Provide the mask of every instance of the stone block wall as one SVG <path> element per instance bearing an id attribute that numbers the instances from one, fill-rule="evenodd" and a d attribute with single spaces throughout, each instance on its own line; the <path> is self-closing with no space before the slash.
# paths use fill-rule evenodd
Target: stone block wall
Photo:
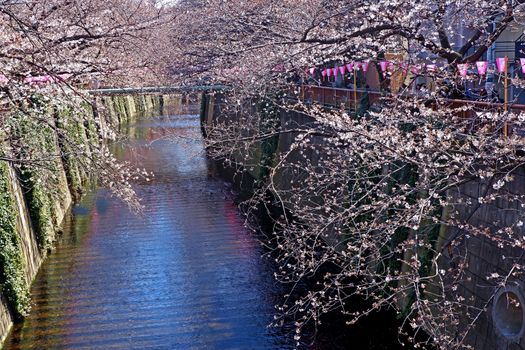
<path id="1" fill-rule="evenodd" d="M 489 203 L 479 203 L 477 198 L 484 197 L 492 185 L 486 181 L 475 181 L 450 191 L 449 195 L 456 204 L 448 208 L 450 215 L 463 219 L 474 226 L 486 228 L 488 235 L 476 235 L 466 230 L 453 229 L 449 228 L 442 230 L 436 248 L 444 253 L 441 267 L 445 269 L 464 260 L 468 262 L 459 292 L 478 309 L 483 310 L 465 341 L 477 350 L 496 350 L 521 349 L 525 347 L 525 279 L 522 271 L 512 269 L 515 263 L 523 265 L 525 261 L 525 251 L 520 248 L 512 248 L 507 244 L 501 244 L 491 238 L 493 233 L 506 227 L 510 227 L 514 238 L 521 239 L 525 237 L 524 221 L 525 211 L 519 202 L 512 200 L 499 199 Z M 525 167 L 520 167 L 513 172 L 514 181 L 506 184 L 503 190 L 509 193 L 525 196 Z M 517 297 L 518 303 L 514 306 L 510 301 Z"/>

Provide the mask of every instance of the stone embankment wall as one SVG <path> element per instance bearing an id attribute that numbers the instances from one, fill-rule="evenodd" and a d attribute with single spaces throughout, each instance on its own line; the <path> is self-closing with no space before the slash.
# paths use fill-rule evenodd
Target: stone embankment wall
<path id="1" fill-rule="evenodd" d="M 501 350 L 525 348 L 525 279 L 521 270 L 509 275 L 515 263 L 525 263 L 525 254 L 523 249 L 513 249 L 503 248 L 489 238 L 472 235 L 465 231 L 451 229 L 443 226 L 437 228 L 435 244 L 435 250 L 443 254 L 440 264 L 444 270 L 462 263 L 465 258 L 468 262 L 463 281 L 460 286 L 460 294 L 476 308 L 482 310 L 466 340 L 467 344 L 478 350 Z M 478 199 L 486 194 L 488 183 L 472 182 L 450 191 L 449 196 L 462 200 L 453 200 L 458 204 L 444 210 L 442 215 L 454 215 L 459 218 L 466 219 L 473 225 L 495 231 L 503 227 L 513 227 L 525 236 L 525 212 L 520 203 L 507 201 L 500 199 L 492 203 L 478 205 Z M 297 134 L 293 132 L 283 132 L 268 143 L 256 142 L 250 150 L 243 150 L 243 154 L 232 153 L 233 158 L 243 164 L 248 164 L 241 173 L 236 173 L 235 181 L 248 188 L 254 181 L 263 180 L 266 174 L 260 164 L 277 159 L 284 153 L 291 162 L 301 162 L 306 158 L 314 164 L 327 154 L 318 153 L 313 147 L 309 153 L 301 157 L 295 154 L 291 147 Z M 213 125 L 219 122 L 228 125 L 229 120 L 239 122 L 240 114 L 248 115 L 258 107 L 258 103 L 246 103 L 243 113 L 232 114 L 227 111 L 228 105 L 223 95 L 204 95 L 201 107 L 201 120 L 204 132 L 207 126 Z M 312 118 L 298 112 L 279 109 L 273 117 L 280 123 L 281 130 L 293 129 L 295 126 L 311 124 L 315 122 Z M 298 183 L 291 182 L 301 174 L 287 174 L 285 169 L 273 176 L 275 186 L 285 197 Z M 514 181 L 506 185 L 506 191 L 525 197 L 525 168 L 521 167 L 514 172 Z M 315 139 L 312 135 L 312 144 L 322 145 L 322 138 Z M 489 278 L 495 274 L 506 277 L 504 284 L 500 278 Z M 305 195 L 309 202 L 316 200 Z M 471 322 L 466 320 L 462 326 L 466 326 Z M 294 205 L 304 205 L 300 201 Z M 294 208 L 288 208 L 293 213 Z M 303 193 L 308 189 L 302 189 Z"/>
<path id="2" fill-rule="evenodd" d="M 525 199 L 525 167 L 518 167 L 512 174 L 514 180 L 506 184 L 503 188 L 509 195 L 509 199 L 499 198 L 489 203 L 479 203 L 478 199 L 486 196 L 493 184 L 489 181 L 470 182 L 450 191 L 449 195 L 456 204 L 447 209 L 447 215 L 467 219 L 469 223 L 476 227 L 484 227 L 489 235 L 475 235 L 466 230 L 442 227 L 435 249 L 442 252 L 441 268 L 445 269 L 467 262 L 467 267 L 458 291 L 473 307 L 472 314 L 477 315 L 477 310 L 486 310 L 481 312 L 466 340 L 475 350 L 501 350 L 525 348 L 525 279 L 521 267 L 525 261 L 525 252 L 518 241 L 513 249 L 506 243 L 502 244 L 491 237 L 502 237 L 501 233 L 493 235 L 496 231 L 512 228 L 512 235 L 516 235 L 518 240 L 525 238 L 525 230 L 523 224 L 525 220 L 525 211 L 520 201 L 511 199 L 517 195 Z"/>
<path id="3" fill-rule="evenodd" d="M 35 144 L 30 147 L 42 147 L 51 154 L 63 154 L 47 163 L 55 175 L 52 192 L 42 187 L 38 172 L 21 171 L 5 161 L 0 161 L 0 283 L 2 290 L 0 297 L 0 338 L 3 342 L 14 321 L 27 313 L 30 307 L 30 286 L 48 252 L 52 249 L 56 236 L 61 230 L 61 224 L 72 203 L 79 198 L 88 182 L 88 176 L 72 154 L 61 141 L 61 137 L 51 129 L 35 132 Z M 146 95 L 126 96 L 97 96 L 94 105 L 85 105 L 87 118 L 82 122 L 73 118 L 67 118 L 67 137 L 75 138 L 77 142 L 88 147 L 104 142 L 112 134 L 111 130 L 119 129 L 122 125 L 132 122 L 145 111 L 159 109 L 166 103 L 169 96 Z M 55 114 L 57 122 L 64 120 L 71 111 L 49 111 Z M 0 140 L 0 147 L 9 147 L 8 142 Z M 20 127 L 20 132 L 24 133 L 24 127 Z"/>
<path id="4" fill-rule="evenodd" d="M 204 133 L 207 126 L 221 124 L 225 126 L 244 124 L 251 126 L 239 131 L 243 137 L 250 137 L 249 132 L 253 125 L 250 115 L 254 116 L 257 109 L 264 110 L 264 117 L 280 126 L 281 133 L 269 139 L 262 141 L 254 141 L 249 149 L 232 150 L 233 160 L 243 165 L 243 172 L 238 172 L 234 180 L 242 187 L 249 191 L 249 187 L 253 181 L 266 181 L 268 177 L 267 168 L 279 160 L 281 156 L 286 155 L 287 162 L 297 164 L 304 164 L 304 167 L 280 167 L 272 177 L 273 181 L 272 187 L 279 191 L 280 198 L 285 202 L 286 209 L 293 213 L 295 206 L 303 206 L 322 201 L 316 194 L 305 189 L 302 182 L 297 180 L 307 176 L 299 173 L 307 168 L 305 161 L 315 167 L 325 155 L 324 138 L 313 134 L 310 138 L 312 147 L 300 150 L 291 148 L 300 132 L 293 131 L 306 126 L 315 127 L 315 119 L 299 112 L 271 106 L 265 102 L 252 101 L 245 104 L 241 113 L 232 113 L 228 111 L 228 103 L 224 95 L 217 94 L 215 95 L 205 95 L 201 101 L 201 119 Z M 291 198 L 296 192 L 302 192 L 302 196 Z M 269 126 L 262 123 L 259 127 L 264 128 Z"/>

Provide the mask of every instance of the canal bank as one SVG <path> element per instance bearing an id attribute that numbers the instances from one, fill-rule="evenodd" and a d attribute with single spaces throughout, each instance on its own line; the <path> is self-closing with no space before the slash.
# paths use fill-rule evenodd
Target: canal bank
<path id="1" fill-rule="evenodd" d="M 27 315 L 31 307 L 30 288 L 32 282 L 62 229 L 62 223 L 72 203 L 81 197 L 90 181 L 87 174 L 74 156 L 74 152 L 61 141 L 65 136 L 75 140 L 76 144 L 87 149 L 109 140 L 114 130 L 133 121 L 144 111 L 159 108 L 167 97 L 138 95 L 134 96 L 98 96 L 92 105 L 84 103 L 85 113 L 73 116 L 73 111 L 66 109 L 43 109 L 48 113 L 53 113 L 52 119 L 57 123 L 67 123 L 66 135 L 57 133 L 53 127 L 43 128 L 32 122 L 31 116 L 13 116 L 20 136 L 31 135 L 32 143 L 25 146 L 25 150 L 30 153 L 32 149 L 45 149 L 48 153 L 62 156 L 53 158 L 46 164 L 54 174 L 55 178 L 51 189 L 42 187 L 42 173 L 37 171 L 22 170 L 5 161 L 0 161 L 0 280 L 2 288 L 0 300 L 0 339 L 4 340 L 14 321 Z M 4 150 L 3 154 L 8 154 L 12 140 L 2 140 L 0 144 Z"/>

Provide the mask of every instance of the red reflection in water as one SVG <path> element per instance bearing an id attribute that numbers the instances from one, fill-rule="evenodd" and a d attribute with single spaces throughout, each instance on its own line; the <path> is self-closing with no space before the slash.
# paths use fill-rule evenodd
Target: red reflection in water
<path id="1" fill-rule="evenodd" d="M 248 236 L 250 233 L 242 224 L 239 218 L 238 208 L 232 200 L 227 200 L 224 205 L 224 215 L 230 227 L 231 232 L 235 235 L 236 239 L 234 242 L 238 251 L 243 255 L 243 257 L 248 259 L 253 257 L 259 253 L 253 243 L 253 238 Z"/>

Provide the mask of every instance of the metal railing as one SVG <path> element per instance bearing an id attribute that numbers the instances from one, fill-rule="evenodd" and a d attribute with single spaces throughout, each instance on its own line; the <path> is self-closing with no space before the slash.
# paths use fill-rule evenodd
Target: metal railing
<path id="1" fill-rule="evenodd" d="M 318 103 L 326 106 L 349 109 L 355 109 L 359 103 L 362 96 L 368 90 L 362 89 L 358 89 L 354 91 L 353 89 L 336 88 L 328 87 L 306 85 L 302 85 L 300 92 L 301 100 L 308 102 Z M 383 95 L 377 91 L 368 91 L 371 104 L 379 103 Z"/>
<path id="2" fill-rule="evenodd" d="M 479 113 L 488 112 L 501 112 L 502 118 L 493 126 L 497 128 L 501 127 L 504 135 L 514 134 L 525 136 L 525 129 L 512 122 L 506 114 L 509 112 L 518 114 L 525 111 L 525 105 L 521 104 L 509 104 L 507 112 L 505 111 L 504 104 L 485 101 L 478 101 L 458 99 L 443 99 L 439 101 L 428 99 L 425 100 L 421 95 L 421 101 L 428 107 L 433 109 L 446 108 L 450 109 L 451 114 L 469 121 L 468 132 L 472 132 L 487 123 L 479 120 Z M 317 103 L 332 108 L 352 110 L 358 110 L 362 94 L 368 92 L 370 106 L 376 105 L 380 107 L 381 102 L 395 97 L 400 98 L 418 98 L 418 96 L 413 94 L 401 94 L 394 96 L 393 94 L 376 91 L 368 91 L 361 89 L 356 90 L 327 87 L 303 85 L 300 90 L 300 99 L 306 103 Z"/>
<path id="3" fill-rule="evenodd" d="M 366 92 L 368 93 L 371 105 L 380 103 L 385 99 L 391 99 L 395 96 L 393 94 L 374 90 L 357 89 L 357 90 L 350 89 L 327 87 L 319 86 L 303 85 L 300 89 L 301 100 L 305 102 L 311 102 L 333 107 L 342 107 L 348 109 L 354 109 L 358 106 L 363 94 Z M 458 99 L 442 99 L 443 103 L 448 107 L 452 108 L 469 107 L 465 112 L 471 111 L 475 112 L 478 111 L 499 110 L 503 111 L 504 107 L 504 103 Z M 517 113 L 525 111 L 525 105 L 521 104 L 509 104 L 509 111 Z M 396 96 L 402 98 L 404 97 L 418 97 L 417 95 L 411 94 L 401 94 Z"/>

